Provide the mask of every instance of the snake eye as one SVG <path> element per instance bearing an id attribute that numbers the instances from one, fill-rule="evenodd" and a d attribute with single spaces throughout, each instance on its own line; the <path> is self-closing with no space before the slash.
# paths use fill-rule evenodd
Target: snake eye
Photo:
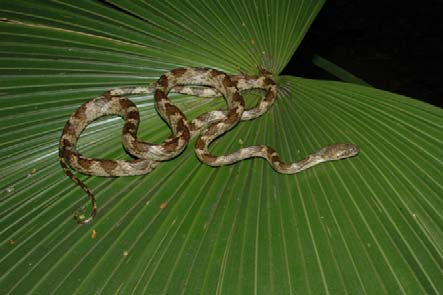
<path id="1" fill-rule="evenodd" d="M 351 157 L 356 155 L 359 153 L 359 149 L 357 145 L 353 144 L 342 144 L 342 149 L 339 156 L 339 159 Z"/>

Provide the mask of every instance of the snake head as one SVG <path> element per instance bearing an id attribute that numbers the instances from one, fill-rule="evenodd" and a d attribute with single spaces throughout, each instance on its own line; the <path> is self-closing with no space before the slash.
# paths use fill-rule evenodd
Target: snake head
<path id="1" fill-rule="evenodd" d="M 320 151 L 321 157 L 326 160 L 338 160 L 355 156 L 359 153 L 359 149 L 357 145 L 349 143 L 340 143 L 338 144 L 334 144 L 326 147 L 321 150 Z"/>

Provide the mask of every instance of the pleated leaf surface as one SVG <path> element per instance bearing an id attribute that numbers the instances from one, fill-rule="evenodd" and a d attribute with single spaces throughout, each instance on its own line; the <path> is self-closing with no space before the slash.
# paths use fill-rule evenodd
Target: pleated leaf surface
<path id="1" fill-rule="evenodd" d="M 324 1 L 48 1 L 2 1 L 0 5 L 0 294 L 397 294 L 438 294 L 443 292 L 442 281 L 442 114 L 440 109 L 406 97 L 368 87 L 339 82 L 321 81 L 279 75 L 300 43 Z M 99 212 L 92 225 L 78 226 L 71 215 L 79 207 L 89 205 L 84 192 L 64 175 L 57 158 L 58 141 L 67 118 L 84 102 L 112 88 L 130 85 L 148 85 L 166 71 L 181 66 L 213 67 L 234 75 L 240 72 L 255 74 L 260 66 L 272 71 L 279 88 L 278 100 L 271 110 L 258 119 L 241 123 L 211 146 L 213 154 L 221 155 L 250 145 L 267 144 L 277 150 L 286 162 L 296 161 L 326 145 L 338 142 L 351 142 L 359 145 L 361 152 L 356 158 L 322 164 L 297 175 L 278 175 L 263 159 L 254 159 L 223 167 L 213 168 L 200 163 L 194 155 L 192 140 L 184 153 L 144 176 L 109 178 L 78 175 L 96 194 Z M 80 137 L 79 150 L 88 156 L 113 159 L 129 159 L 121 145 L 122 119 L 107 116 L 91 124 Z M 142 122 L 138 134 L 143 140 L 160 143 L 171 133 L 155 111 L 152 95 L 130 97 L 140 109 Z M 224 107 L 224 100 L 172 95 L 171 99 L 191 118 L 207 111 Z M 245 93 L 249 106 L 259 99 L 258 93 Z"/>

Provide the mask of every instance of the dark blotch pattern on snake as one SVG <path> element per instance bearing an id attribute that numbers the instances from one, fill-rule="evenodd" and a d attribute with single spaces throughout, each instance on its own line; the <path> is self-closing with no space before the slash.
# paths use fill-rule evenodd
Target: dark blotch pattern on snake
<path id="1" fill-rule="evenodd" d="M 149 173 L 163 161 L 176 157 L 185 149 L 191 137 L 198 135 L 195 146 L 195 152 L 200 161 L 211 166 L 219 166 L 231 164 L 252 157 L 260 157 L 266 159 L 275 171 L 286 174 L 293 174 L 323 162 L 351 157 L 359 153 L 359 148 L 353 144 L 334 144 L 323 148 L 300 161 L 288 164 L 281 161 L 278 154 L 271 148 L 265 145 L 245 147 L 231 154 L 216 156 L 208 153 L 208 146 L 218 137 L 230 130 L 241 120 L 249 120 L 259 117 L 269 109 L 276 99 L 277 87 L 269 72 L 262 70 L 262 74 L 258 76 L 241 75 L 230 76 L 216 69 L 200 68 L 178 68 L 163 74 L 155 84 L 144 87 L 128 87 L 111 90 L 83 104 L 71 115 L 64 128 L 59 145 L 59 161 L 65 173 L 88 194 L 92 204 L 92 211 L 89 217 L 84 219 L 79 217 L 78 212 L 74 216 L 77 222 L 81 224 L 89 223 L 95 217 L 97 210 L 95 199 L 91 190 L 70 171 L 68 167 L 84 174 L 99 176 L 120 176 L 141 175 Z M 98 118 L 106 115 L 118 115 L 124 119 L 122 139 L 125 150 L 136 158 L 132 160 L 111 160 L 88 158 L 78 153 L 76 149 L 78 138 L 87 125 Z M 153 144 L 141 141 L 136 137 L 140 118 L 138 110 L 134 103 L 125 96 L 154 93 L 155 106 L 159 114 L 168 124 L 172 133 L 162 144 Z M 208 97 L 224 96 L 227 104 L 227 110 L 208 111 L 189 122 L 181 110 L 168 99 L 169 92 Z M 249 89 L 262 89 L 265 93 L 261 101 L 252 109 L 246 109 L 241 92 Z M 190 86 L 206 86 L 198 88 Z"/>

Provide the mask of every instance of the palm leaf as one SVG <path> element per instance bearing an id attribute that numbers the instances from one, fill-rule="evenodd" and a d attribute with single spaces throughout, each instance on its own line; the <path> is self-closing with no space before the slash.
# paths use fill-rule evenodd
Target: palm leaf
<path id="1" fill-rule="evenodd" d="M 288 294 L 359 293 L 380 294 L 436 294 L 442 292 L 442 227 L 441 110 L 406 97 L 368 87 L 339 82 L 319 81 L 287 76 L 277 77 L 296 49 L 324 1 L 122 1 L 17 1 L 0 4 L 0 80 L 0 190 L 0 290 L 2 294 L 114 293 Z M 295 161 L 325 145 L 336 142 L 352 142 L 361 146 L 361 155 L 352 159 L 324 164 L 297 175 L 278 175 L 264 161 L 256 159 L 225 167 L 213 168 L 199 163 L 190 147 L 179 157 L 163 164 L 145 177 L 104 178 L 79 176 L 96 192 L 100 214 L 91 226 L 78 226 L 72 219 L 73 210 L 88 203 L 84 193 L 65 177 L 57 162 L 57 143 L 66 118 L 83 102 L 109 89 L 125 85 L 143 85 L 156 80 L 163 72 L 180 66 L 204 66 L 218 68 L 232 74 L 240 72 L 254 73 L 259 65 L 275 73 L 280 95 L 275 106 L 261 118 L 241 124 L 213 145 L 214 154 L 222 154 L 248 145 L 268 144 L 277 149 L 286 161 Z M 105 118 L 88 127 L 79 142 L 82 153 L 102 158 L 126 158 L 120 143 L 121 119 Z M 133 97 L 142 113 L 141 138 L 160 143 L 170 132 L 154 111 L 152 97 Z M 224 105 L 222 100 L 173 96 L 189 118 Z M 255 101 L 257 94 L 246 94 L 248 101 Z"/>

